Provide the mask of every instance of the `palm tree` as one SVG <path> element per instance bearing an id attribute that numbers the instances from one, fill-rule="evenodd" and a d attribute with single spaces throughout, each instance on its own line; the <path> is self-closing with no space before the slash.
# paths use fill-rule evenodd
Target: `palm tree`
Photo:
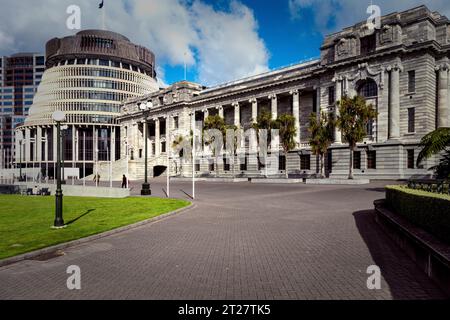
<path id="1" fill-rule="evenodd" d="M 333 141 L 333 134 L 334 122 L 333 118 L 331 114 L 327 116 L 327 114 L 323 112 L 320 118 L 318 118 L 316 113 L 312 113 L 310 116 L 309 125 L 309 129 L 308 129 L 311 134 L 310 140 L 309 142 L 312 149 L 312 153 L 320 158 L 320 172 L 319 174 L 320 178 L 324 178 L 324 157 Z"/>
<path id="2" fill-rule="evenodd" d="M 237 155 L 237 151 L 240 143 L 240 140 L 238 136 L 234 135 L 231 148 L 229 151 L 229 154 L 232 160 L 232 172 L 233 180 L 235 177 L 235 160 Z M 238 129 L 238 127 L 234 125 L 227 125 L 226 127 L 226 131 L 230 130 L 234 130 L 235 134 Z"/>
<path id="3" fill-rule="evenodd" d="M 186 142 L 184 137 L 181 135 L 180 134 L 172 143 L 172 148 L 175 149 L 179 149 L 178 153 L 180 160 L 180 171 L 181 177 L 183 174 L 183 164 L 184 150 L 184 146 Z"/>
<path id="4" fill-rule="evenodd" d="M 288 153 L 296 147 L 295 137 L 297 132 L 295 124 L 295 117 L 291 115 L 287 114 L 283 114 L 276 119 L 275 124 L 277 129 L 279 129 L 279 133 L 281 145 L 282 145 L 286 161 L 287 162 L 287 159 Z M 287 163 L 286 163 L 285 173 L 286 175 L 286 179 L 288 179 Z"/>
<path id="5" fill-rule="evenodd" d="M 207 130 L 211 130 L 215 129 L 220 131 L 222 133 L 222 137 L 226 136 L 226 131 L 227 127 L 223 118 L 218 115 L 210 115 L 206 118 L 203 129 L 203 133 Z M 217 150 L 214 148 L 215 163 L 216 175 L 218 176 L 219 174 L 218 159 L 220 155 L 221 150 Z M 214 143 L 215 141 L 215 137 L 211 137 L 210 139 L 206 139 L 204 140 L 206 145 L 210 145 Z"/>
<path id="6" fill-rule="evenodd" d="M 272 113 L 264 109 L 263 109 L 260 115 L 257 117 L 256 121 L 257 122 L 252 125 L 252 127 L 256 132 L 258 134 L 256 134 L 259 145 L 262 145 L 260 140 L 260 130 L 267 130 L 267 140 L 268 138 L 267 144 L 270 145 L 272 137 L 271 136 L 271 130 L 275 128 L 277 126 L 276 122 L 272 119 Z M 265 164 L 266 172 L 266 179 L 267 177 L 267 163 Z"/>
<path id="7" fill-rule="evenodd" d="M 352 98 L 345 95 L 341 100 L 337 102 L 340 114 L 337 119 L 337 125 L 342 132 L 342 136 L 349 146 L 350 152 L 349 171 L 349 175 L 348 179 L 354 179 L 353 172 L 353 157 L 356 144 L 363 141 L 367 134 L 367 124 L 377 116 L 377 112 L 373 108 L 372 104 L 367 104 L 365 99 L 359 95 Z"/>
<path id="8" fill-rule="evenodd" d="M 434 170 L 438 177 L 443 178 L 448 178 L 450 173 L 450 128 L 444 127 L 436 130 L 423 137 L 420 144 L 423 148 L 418 157 L 417 162 L 418 167 L 426 159 L 430 157 L 443 151 L 445 151 L 444 157 L 440 161 L 439 165 L 430 169 Z"/>

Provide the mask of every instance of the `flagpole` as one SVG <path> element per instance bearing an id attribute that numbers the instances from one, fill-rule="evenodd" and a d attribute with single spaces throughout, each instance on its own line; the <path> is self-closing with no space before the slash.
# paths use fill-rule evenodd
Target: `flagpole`
<path id="1" fill-rule="evenodd" d="M 103 7 L 102 10 L 102 29 L 105 30 L 106 30 L 106 25 L 105 18 L 106 20 L 105 13 L 105 7 Z"/>

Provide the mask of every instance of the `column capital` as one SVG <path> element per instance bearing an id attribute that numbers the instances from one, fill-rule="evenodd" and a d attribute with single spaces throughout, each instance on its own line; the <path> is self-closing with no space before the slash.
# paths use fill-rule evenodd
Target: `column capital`
<path id="1" fill-rule="evenodd" d="M 248 102 L 252 104 L 255 103 L 257 103 L 257 99 L 255 98 L 251 98 L 251 100 L 250 98 Z"/>
<path id="2" fill-rule="evenodd" d="M 390 65 L 386 67 L 386 69 L 388 72 L 393 71 L 403 72 L 404 69 L 402 64 L 400 63 L 402 62 L 397 62 L 395 63 Z"/>
<path id="3" fill-rule="evenodd" d="M 297 89 L 292 89 L 294 90 L 290 90 L 289 93 L 291 95 L 299 95 L 299 90 Z"/>
<path id="4" fill-rule="evenodd" d="M 275 94 L 271 94 L 267 97 L 272 100 L 276 100 L 277 99 L 277 95 Z"/>
<path id="5" fill-rule="evenodd" d="M 239 102 L 233 102 L 232 105 L 232 107 L 239 107 L 240 106 Z"/>
<path id="6" fill-rule="evenodd" d="M 344 80 L 344 76 L 340 75 L 336 75 L 331 81 L 335 83 L 340 82 Z"/>
<path id="7" fill-rule="evenodd" d="M 435 70 L 438 71 L 446 72 L 450 70 L 450 63 L 449 65 L 448 61 L 444 61 L 440 63 L 439 63 L 435 66 Z"/>

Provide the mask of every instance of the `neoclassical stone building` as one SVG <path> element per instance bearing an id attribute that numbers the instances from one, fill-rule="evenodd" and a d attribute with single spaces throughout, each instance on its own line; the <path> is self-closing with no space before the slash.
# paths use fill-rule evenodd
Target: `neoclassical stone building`
<path id="1" fill-rule="evenodd" d="M 279 171 L 280 176 L 286 170 L 293 175 L 313 175 L 317 169 L 317 159 L 312 154 L 309 146 L 308 117 L 313 112 L 337 113 L 336 102 L 345 94 L 350 96 L 361 95 L 375 107 L 379 116 L 367 127 L 367 137 L 358 146 L 354 156 L 355 176 L 376 179 L 399 179 L 430 174 L 427 168 L 435 164 L 436 159 L 431 159 L 420 168 L 416 168 L 416 159 L 419 152 L 418 143 L 423 136 L 439 127 L 450 127 L 449 84 L 450 22 L 446 17 L 431 11 L 425 5 L 400 13 L 394 13 L 381 17 L 381 28 L 371 31 L 365 21 L 326 37 L 321 48 L 321 59 L 300 64 L 210 88 L 189 82 L 176 83 L 168 88 L 125 102 L 121 114 L 117 119 L 121 125 L 121 138 L 126 147 L 121 149 L 121 159 L 116 165 L 117 171 L 124 171 L 127 161 L 130 178 L 141 178 L 143 173 L 144 116 L 138 105 L 152 101 L 152 107 L 148 116 L 150 167 L 162 168 L 167 165 L 167 151 L 176 136 L 181 134 L 188 135 L 195 121 L 203 121 L 209 114 L 220 114 L 226 122 L 247 129 L 262 111 L 266 109 L 272 113 L 274 118 L 283 113 L 294 114 L 298 130 L 296 150 L 280 158 Z M 329 151 L 326 162 L 326 173 L 332 177 L 342 177 L 348 175 L 349 150 L 337 128 L 334 141 Z M 240 160 L 238 166 L 237 173 L 242 176 L 262 176 L 264 172 L 263 166 L 256 161 Z M 203 159 L 194 166 L 198 175 L 208 175 L 216 169 L 210 160 Z M 171 174 L 181 174 L 179 162 L 176 157 L 171 157 Z M 221 176 L 232 175 L 229 165 L 218 164 Z M 189 176 L 191 166 L 185 164 L 183 173 Z"/>

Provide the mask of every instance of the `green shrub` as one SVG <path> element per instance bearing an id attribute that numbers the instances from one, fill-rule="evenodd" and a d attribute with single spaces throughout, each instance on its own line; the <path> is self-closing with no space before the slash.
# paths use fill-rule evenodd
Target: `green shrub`
<path id="1" fill-rule="evenodd" d="M 388 186 L 386 189 L 386 198 L 387 204 L 393 211 L 402 216 L 412 223 L 420 227 L 446 242 L 450 244 L 450 196 L 446 195 L 436 194 L 419 190 L 410 189 L 405 186 Z"/>

